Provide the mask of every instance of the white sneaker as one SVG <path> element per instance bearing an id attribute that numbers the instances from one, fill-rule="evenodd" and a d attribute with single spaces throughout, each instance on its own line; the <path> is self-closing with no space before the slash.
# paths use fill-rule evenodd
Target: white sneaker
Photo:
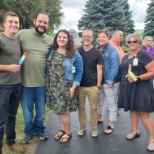
<path id="1" fill-rule="evenodd" d="M 79 131 L 78 129 L 78 133 L 76 133 L 80 136 L 83 136 L 85 132 L 85 126 L 82 126 L 81 124 Z"/>
<path id="2" fill-rule="evenodd" d="M 93 137 L 97 137 L 98 135 L 98 133 L 97 128 L 93 127 L 92 126 L 91 133 L 92 138 Z"/>

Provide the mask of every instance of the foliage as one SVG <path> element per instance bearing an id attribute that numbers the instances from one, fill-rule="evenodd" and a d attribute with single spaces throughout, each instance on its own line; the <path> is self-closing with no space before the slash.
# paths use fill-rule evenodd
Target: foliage
<path id="1" fill-rule="evenodd" d="M 20 24 L 21 28 L 29 28 L 33 26 L 33 24 L 32 22 L 37 13 L 41 11 L 47 11 L 45 12 L 49 13 L 50 19 L 50 27 L 52 30 L 56 27 L 58 27 L 61 23 L 61 19 L 63 15 L 61 12 L 61 8 L 60 5 L 61 1 L 59 0 L 1 0 L 0 9 L 2 9 L 6 11 L 4 12 L 11 11 L 12 11 L 18 14 L 20 19 Z"/>
<path id="2" fill-rule="evenodd" d="M 129 52 L 129 48 L 125 46 L 122 46 L 122 50 L 126 53 L 128 53 Z"/>
<path id="3" fill-rule="evenodd" d="M 153 36 L 154 38 L 154 0 L 150 0 L 152 1 L 148 4 L 147 13 L 145 20 L 145 26 L 144 30 L 145 36 Z"/>
<path id="4" fill-rule="evenodd" d="M 18 111 L 16 118 L 16 142 L 21 145 L 22 145 L 25 150 L 25 154 L 28 151 L 29 154 L 29 150 L 30 152 L 33 147 L 35 143 L 36 145 L 39 141 L 38 137 L 34 137 L 31 144 L 30 145 L 24 144 L 22 144 L 22 142 L 24 135 L 23 131 L 24 123 L 23 115 L 21 106 L 19 106 Z M 6 140 L 4 136 L 3 145 L 3 153 L 6 154 L 16 154 L 16 152 L 9 150 L 9 149 L 6 145 Z M 44 119 L 44 123 L 46 123 L 48 119 L 48 116 L 50 111 L 47 107 L 46 110 L 46 115 Z M 34 114 L 35 116 L 35 111 Z"/>
<path id="5" fill-rule="evenodd" d="M 114 33 L 112 32 L 116 30 L 121 30 L 126 34 L 134 32 L 134 27 L 132 19 L 131 21 L 132 12 L 129 11 L 129 9 L 128 0 L 100 0 L 88 0 L 85 6 L 84 12 L 85 12 L 82 18 L 79 20 L 78 25 L 79 29 L 82 30 L 86 28 L 91 29 L 94 31 L 95 35 L 98 33 L 99 29 L 106 27 L 109 29 L 110 33 Z"/>

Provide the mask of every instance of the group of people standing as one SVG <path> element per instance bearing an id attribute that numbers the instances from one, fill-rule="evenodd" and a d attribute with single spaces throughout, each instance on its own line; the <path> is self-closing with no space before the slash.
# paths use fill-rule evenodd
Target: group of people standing
<path id="1" fill-rule="evenodd" d="M 117 108 L 124 108 L 125 111 L 130 111 L 130 118 L 132 127 L 132 131 L 126 135 L 126 140 L 132 140 L 141 135 L 138 129 L 138 121 L 141 120 L 147 131 L 149 138 L 149 143 L 147 149 L 154 152 L 154 123 L 149 114 L 154 111 L 154 92 L 152 82 L 154 74 L 153 48 L 148 43 L 141 48 L 142 44 L 142 38 L 137 34 L 129 34 L 126 39 L 129 50 L 129 54 L 124 54 L 120 46 L 124 34 L 119 30 L 115 31 L 111 39 L 107 28 L 100 30 L 96 39 L 98 46 L 93 46 L 94 35 L 92 30 L 88 29 L 83 30 L 81 38 L 84 45 L 76 50 L 73 38 L 67 30 L 59 30 L 52 41 L 51 36 L 46 35 L 46 31 L 49 25 L 49 18 L 47 13 L 43 12 L 38 13 L 34 20 L 34 29 L 22 30 L 18 32 L 19 28 L 19 19 L 17 15 L 11 11 L 5 14 L 3 22 L 5 28 L 4 33 L 0 34 L 0 150 L 2 154 L 2 145 L 5 126 L 6 132 L 6 143 L 9 148 L 17 152 L 24 152 L 23 147 L 15 143 L 16 134 L 15 131 L 15 124 L 17 111 L 20 100 L 24 118 L 24 132 L 25 136 L 22 143 L 30 143 L 33 136 L 35 135 L 39 136 L 40 140 L 47 140 L 48 138 L 44 131 L 45 127 L 43 123 L 45 112 L 45 103 L 57 115 L 60 123 L 60 131 L 55 134 L 54 138 L 61 143 L 67 142 L 72 138 L 71 125 L 71 119 L 70 112 L 78 111 L 80 127 L 77 133 L 80 136 L 84 135 L 87 121 L 86 116 L 86 96 L 89 100 L 90 110 L 91 137 L 98 137 L 97 122 L 103 122 L 104 110 L 107 105 L 109 118 L 107 126 L 103 133 L 108 134 L 112 134 L 114 127 L 114 123 L 117 117 Z M 28 54 L 22 66 L 18 65 L 21 55 L 25 50 Z M 131 72 L 135 73 L 136 80 L 133 80 L 128 74 L 128 70 L 131 66 Z M 152 37 L 148 37 L 147 40 L 152 40 Z M 33 112 L 35 106 L 35 117 Z"/>

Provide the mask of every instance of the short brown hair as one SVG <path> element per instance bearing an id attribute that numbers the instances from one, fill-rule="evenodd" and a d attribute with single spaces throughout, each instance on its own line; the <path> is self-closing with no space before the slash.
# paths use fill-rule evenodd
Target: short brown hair
<path id="1" fill-rule="evenodd" d="M 101 29 L 98 33 L 98 35 L 102 33 L 103 33 L 109 38 L 110 37 L 109 33 L 108 28 L 104 27 L 106 28 Z"/>
<path id="2" fill-rule="evenodd" d="M 18 15 L 16 13 L 12 12 L 9 12 L 5 13 L 5 14 L 3 18 L 3 22 L 6 22 L 7 17 L 9 16 L 18 17 Z"/>
<path id="3" fill-rule="evenodd" d="M 46 11 L 42 11 L 38 13 L 37 13 L 34 18 L 34 19 L 38 19 L 36 18 L 41 14 L 46 15 L 48 18 L 49 20 L 49 13 L 45 12 Z"/>

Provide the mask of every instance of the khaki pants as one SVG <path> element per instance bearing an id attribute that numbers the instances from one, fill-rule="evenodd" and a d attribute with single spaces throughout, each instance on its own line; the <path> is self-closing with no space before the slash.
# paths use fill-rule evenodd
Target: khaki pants
<path id="1" fill-rule="evenodd" d="M 85 107 L 86 97 L 87 96 L 89 101 L 90 107 L 90 117 L 91 127 L 95 127 L 97 126 L 98 116 L 97 110 L 98 94 L 98 88 L 97 86 L 89 87 L 81 87 L 80 85 L 79 90 L 79 105 L 78 112 L 80 125 L 86 126 L 86 111 Z"/>

